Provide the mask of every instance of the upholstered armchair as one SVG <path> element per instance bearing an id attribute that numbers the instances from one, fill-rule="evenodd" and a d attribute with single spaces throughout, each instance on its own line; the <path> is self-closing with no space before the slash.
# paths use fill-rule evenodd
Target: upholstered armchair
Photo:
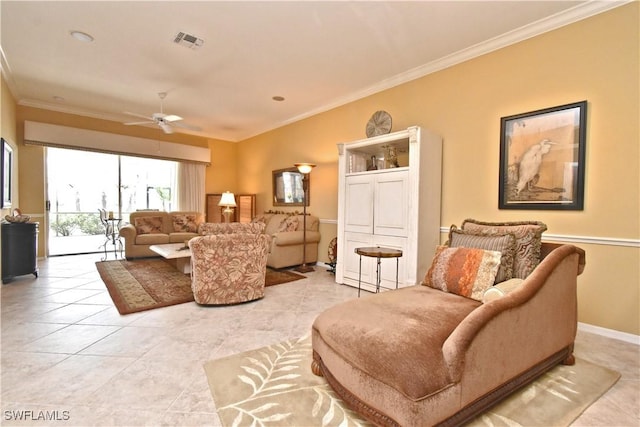
<path id="1" fill-rule="evenodd" d="M 266 235 L 261 233 L 244 233 L 240 234 L 214 234 L 193 238 L 188 242 L 192 253 L 192 288 L 196 302 L 205 305 L 231 304 L 255 300 L 264 297 L 264 292 L 267 258 L 271 239 Z"/>

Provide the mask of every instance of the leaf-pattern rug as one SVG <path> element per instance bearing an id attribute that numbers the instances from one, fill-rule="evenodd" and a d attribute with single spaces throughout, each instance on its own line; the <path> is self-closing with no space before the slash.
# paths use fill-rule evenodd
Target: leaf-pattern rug
<path id="1" fill-rule="evenodd" d="M 347 408 L 333 392 L 324 379 L 311 374 L 311 342 L 309 336 L 204 363 L 204 368 L 221 423 L 226 426 L 369 426 L 369 423 Z M 616 372 L 578 358 L 574 366 L 560 365 L 470 422 L 471 426 L 567 426 L 616 382 L 621 376 Z"/>

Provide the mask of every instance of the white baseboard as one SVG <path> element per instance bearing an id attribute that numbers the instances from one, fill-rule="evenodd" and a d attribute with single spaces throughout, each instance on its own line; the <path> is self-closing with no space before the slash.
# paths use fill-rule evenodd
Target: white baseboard
<path id="1" fill-rule="evenodd" d="M 619 340 L 640 346 L 640 335 L 636 335 L 592 325 L 580 322 L 578 322 L 578 329 L 582 331 L 592 333 L 610 338 Z"/>

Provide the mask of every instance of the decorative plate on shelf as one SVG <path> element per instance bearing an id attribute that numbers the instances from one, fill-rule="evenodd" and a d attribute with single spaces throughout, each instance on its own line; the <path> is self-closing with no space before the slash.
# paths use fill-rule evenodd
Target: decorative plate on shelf
<path id="1" fill-rule="evenodd" d="M 366 133 L 367 137 L 371 137 L 389 133 L 391 131 L 392 123 L 392 119 L 390 115 L 385 111 L 380 110 L 375 112 L 371 117 L 367 123 L 366 128 Z"/>

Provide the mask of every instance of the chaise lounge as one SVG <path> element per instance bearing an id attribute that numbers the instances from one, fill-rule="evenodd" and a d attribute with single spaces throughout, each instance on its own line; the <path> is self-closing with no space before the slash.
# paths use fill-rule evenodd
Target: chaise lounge
<path id="1" fill-rule="evenodd" d="M 522 280 L 511 292 L 494 289 L 501 285 L 491 286 L 486 290 L 500 293 L 500 298 L 486 298 L 484 302 L 428 286 L 418 285 L 352 300 L 330 308 L 317 317 L 312 328 L 313 372 L 324 377 L 340 397 L 354 410 L 377 425 L 400 426 L 460 425 L 559 363 L 574 364 L 573 347 L 577 326 L 576 278 L 585 267 L 585 252 L 575 246 L 543 243 L 537 247 L 541 262 Z"/>

